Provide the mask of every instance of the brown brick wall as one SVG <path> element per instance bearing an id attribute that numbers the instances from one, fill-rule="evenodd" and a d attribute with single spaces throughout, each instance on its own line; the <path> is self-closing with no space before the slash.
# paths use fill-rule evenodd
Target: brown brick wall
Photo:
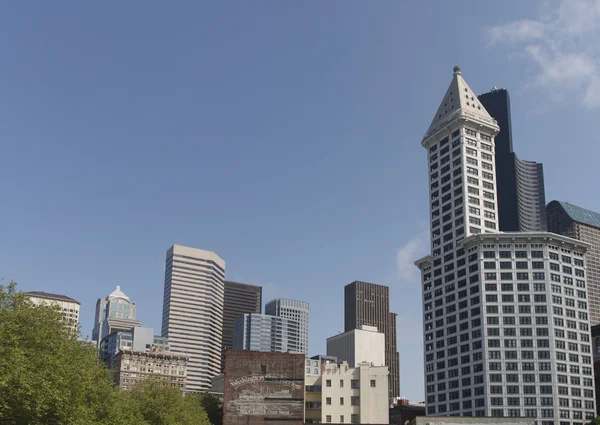
<path id="1" fill-rule="evenodd" d="M 298 425 L 303 424 L 304 404 L 304 395 L 305 357 L 303 353 L 298 354 L 284 353 L 269 353 L 241 350 L 227 350 L 225 354 L 224 381 L 224 398 L 223 425 L 262 424 L 277 425 L 275 424 Z"/>

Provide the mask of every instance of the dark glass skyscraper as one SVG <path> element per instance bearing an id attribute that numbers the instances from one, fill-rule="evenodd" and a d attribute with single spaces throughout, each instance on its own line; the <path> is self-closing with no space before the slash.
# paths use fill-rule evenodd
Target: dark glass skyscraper
<path id="1" fill-rule="evenodd" d="M 344 332 L 356 329 L 361 325 L 376 326 L 378 331 L 385 334 L 385 362 L 389 370 L 389 389 L 391 397 L 399 397 L 399 355 L 397 349 L 396 326 L 396 314 L 389 311 L 389 287 L 360 281 L 354 281 L 344 287 Z"/>
<path id="2" fill-rule="evenodd" d="M 222 341 L 223 353 L 228 349 L 233 348 L 234 330 L 234 325 L 236 318 L 245 314 L 257 313 L 261 314 L 262 302 L 262 287 L 253 285 L 229 281 L 224 281 L 224 303 L 223 312 Z"/>
<path id="3" fill-rule="evenodd" d="M 499 225 L 499 231 L 547 231 L 546 216 L 543 164 L 519 159 L 513 151 L 510 99 L 507 89 L 495 89 L 477 97 L 488 112 L 498 123 L 500 131 L 495 138 L 495 155 L 498 203 Z"/>

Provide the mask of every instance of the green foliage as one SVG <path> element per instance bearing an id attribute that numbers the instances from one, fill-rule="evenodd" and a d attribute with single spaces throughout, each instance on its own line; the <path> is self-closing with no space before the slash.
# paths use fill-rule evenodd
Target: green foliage
<path id="1" fill-rule="evenodd" d="M 209 420 L 212 425 L 222 425 L 222 419 L 223 413 L 222 404 L 220 400 L 216 397 L 209 393 L 204 393 L 199 396 L 199 401 L 201 405 L 206 412 Z"/>
<path id="2" fill-rule="evenodd" d="M 595 418 L 586 425 L 600 425 L 600 416 Z"/>
<path id="3" fill-rule="evenodd" d="M 147 380 L 137 384 L 129 392 L 124 392 L 129 400 L 128 404 L 141 414 L 144 421 L 149 424 L 172 425 L 187 425 L 189 424 L 208 425 L 209 423 L 206 413 L 202 408 L 195 395 L 188 395 L 183 397 L 179 389 L 169 386 L 165 386 L 158 380 Z"/>
<path id="4" fill-rule="evenodd" d="M 43 306 L 33 306 L 25 295 L 17 291 L 15 282 L 11 282 L 8 286 L 0 286 L 0 423 L 9 423 L 17 425 L 57 424 L 72 425 L 186 425 L 191 424 L 208 425 L 208 418 L 195 396 L 183 397 L 178 389 L 162 386 L 157 382 L 146 382 L 135 387 L 130 392 L 122 391 L 113 384 L 110 373 L 98 359 L 95 347 L 88 341 L 77 340 L 64 324 L 58 307 Z"/>

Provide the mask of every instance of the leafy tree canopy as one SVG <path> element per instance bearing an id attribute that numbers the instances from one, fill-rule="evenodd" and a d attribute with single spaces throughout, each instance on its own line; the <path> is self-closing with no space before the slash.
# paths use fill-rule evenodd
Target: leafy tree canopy
<path id="1" fill-rule="evenodd" d="M 183 396 L 177 388 L 164 386 L 158 381 L 146 381 L 129 391 L 123 391 L 114 385 L 110 373 L 98 359 L 95 346 L 88 341 L 79 340 L 64 324 L 58 306 L 32 305 L 24 294 L 17 290 L 15 282 L 6 286 L 0 285 L 0 423 L 9 423 L 17 425 L 57 424 L 72 425 L 111 425 L 115 424 L 132 425 L 208 425 L 209 421 L 198 396 Z"/>

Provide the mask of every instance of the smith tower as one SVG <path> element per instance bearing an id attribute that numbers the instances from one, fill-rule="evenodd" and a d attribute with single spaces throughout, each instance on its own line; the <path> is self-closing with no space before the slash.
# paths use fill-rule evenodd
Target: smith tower
<path id="1" fill-rule="evenodd" d="M 584 255 L 589 247 L 587 243 L 546 232 L 499 232 L 495 164 L 495 138 L 500 128 L 463 79 L 459 68 L 455 67 L 452 81 L 422 142 L 428 153 L 431 226 L 431 254 L 415 262 L 422 272 L 425 376 L 427 415 L 446 415 L 538 418 L 540 425 L 577 424 L 594 418 L 594 395 Z"/>
<path id="2" fill-rule="evenodd" d="M 430 204 L 431 222 L 431 245 L 432 255 L 448 257 L 456 245 L 457 241 L 471 235 L 486 232 L 496 232 L 498 227 L 494 158 L 494 136 L 500 131 L 497 123 L 487 112 L 463 78 L 459 67 L 455 67 L 452 81 L 422 142 L 429 153 Z"/>

